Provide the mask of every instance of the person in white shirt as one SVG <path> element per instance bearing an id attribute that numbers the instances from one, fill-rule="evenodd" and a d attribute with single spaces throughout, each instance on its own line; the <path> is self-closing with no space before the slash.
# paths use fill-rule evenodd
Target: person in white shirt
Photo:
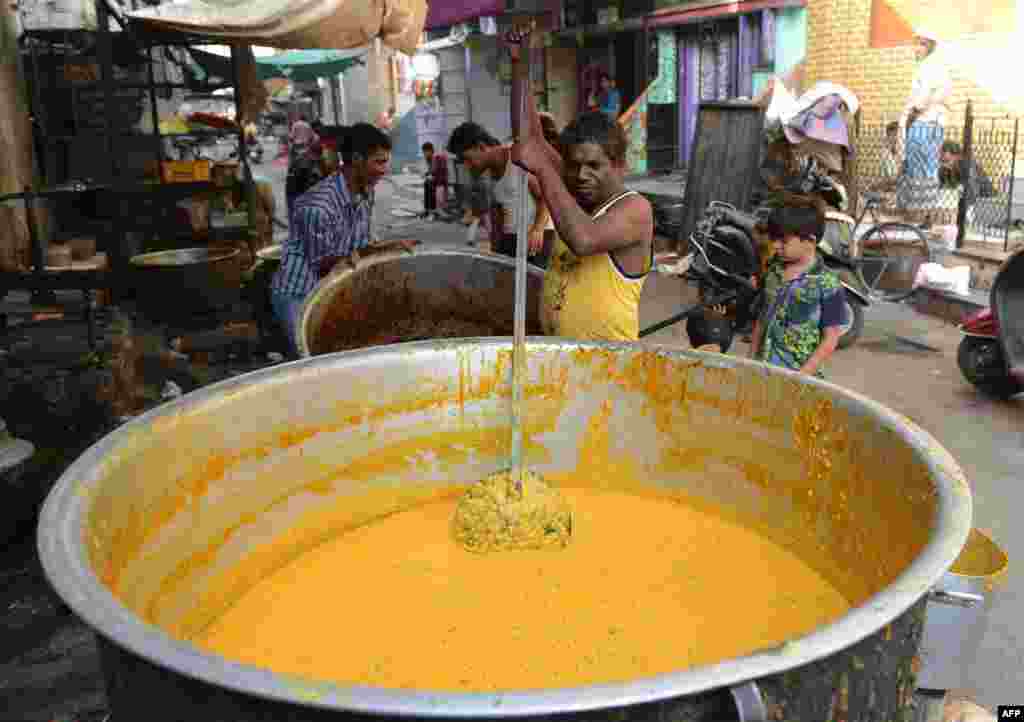
<path id="1" fill-rule="evenodd" d="M 953 87 L 949 69 L 937 53 L 938 37 L 926 29 L 918 29 L 915 34 L 916 52 L 919 63 L 913 82 L 911 93 L 900 120 L 899 138 L 902 142 L 904 176 L 900 184 L 899 203 L 908 213 L 910 220 L 930 225 L 930 217 L 939 205 L 939 173 L 940 155 Z"/>
<path id="2" fill-rule="evenodd" d="M 447 150 L 474 175 L 487 174 L 494 180 L 492 191 L 494 201 L 501 206 L 499 225 L 494 251 L 511 257 L 515 257 L 519 179 L 525 173 L 528 181 L 527 215 L 529 227 L 528 235 L 530 262 L 545 268 L 551 245 L 545 245 L 545 231 L 550 216 L 542 198 L 539 184 L 536 179 L 511 161 L 511 147 L 501 144 L 481 126 L 472 122 L 466 122 L 455 128 L 450 137 Z"/>

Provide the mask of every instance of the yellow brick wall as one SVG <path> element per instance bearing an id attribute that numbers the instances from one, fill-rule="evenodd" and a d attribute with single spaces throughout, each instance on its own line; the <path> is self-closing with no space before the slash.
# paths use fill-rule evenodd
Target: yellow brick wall
<path id="1" fill-rule="evenodd" d="M 823 79 L 847 85 L 862 102 L 862 120 L 868 124 L 898 119 L 909 94 L 915 67 L 912 47 L 875 49 L 870 47 L 871 0 L 808 0 L 808 37 L 805 87 Z M 967 78 L 959 75 L 953 67 L 954 91 L 950 124 L 960 126 L 968 97 L 973 103 L 975 117 L 988 118 L 1008 115 L 1012 110 L 996 102 L 988 92 Z M 918 0 L 923 4 L 934 4 L 937 12 L 949 0 Z"/>
<path id="2" fill-rule="evenodd" d="M 839 83 L 851 89 L 860 99 L 862 128 L 872 139 L 863 138 L 862 146 L 872 146 L 860 155 L 856 173 L 876 178 L 881 172 L 879 149 L 882 126 L 889 121 L 898 120 L 909 94 L 916 65 L 912 47 L 872 48 L 870 44 L 871 0 L 808 0 L 807 41 L 804 88 L 825 80 Z M 997 185 L 1010 173 L 1014 108 L 997 103 L 989 92 L 959 72 L 953 66 L 954 93 L 948 125 L 961 129 L 968 99 L 972 101 L 975 120 L 975 157 L 981 167 Z M 1004 131 L 999 139 L 981 147 L 991 135 L 983 136 L 983 131 L 992 127 L 993 120 Z M 1024 175 L 1024 138 L 1017 149 L 1016 175 Z M 918 0 L 919 3 L 933 3 L 937 14 L 948 0 Z M 960 130 L 947 129 L 947 139 L 961 141 Z M 985 36 L 974 35 L 971 42 L 985 42 Z"/>

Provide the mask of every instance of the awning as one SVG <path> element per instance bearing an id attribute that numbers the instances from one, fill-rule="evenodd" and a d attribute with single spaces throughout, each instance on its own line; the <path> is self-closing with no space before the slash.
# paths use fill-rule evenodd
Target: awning
<path id="1" fill-rule="evenodd" d="M 506 0 L 438 0 L 430 4 L 425 23 L 425 29 L 430 30 L 446 27 L 487 16 L 498 16 L 504 14 L 506 7 Z"/>
<path id="2" fill-rule="evenodd" d="M 426 0 L 246 0 L 176 0 L 154 7 L 127 13 L 132 22 L 158 32 L 178 32 L 207 37 L 218 42 L 231 42 L 287 49 L 345 49 L 365 46 L 377 38 L 387 45 L 411 55 L 415 53 L 427 14 Z"/>
<path id="3" fill-rule="evenodd" d="M 806 6 L 806 0 L 733 0 L 724 2 L 693 3 L 668 7 L 654 12 L 647 16 L 645 20 L 647 27 L 651 28 L 681 25 L 700 22 L 715 18 L 749 13 L 764 10 Z"/>
<path id="4" fill-rule="evenodd" d="M 326 78 L 341 74 L 351 67 L 365 64 L 365 49 L 343 51 L 333 50 L 294 50 L 272 56 L 257 58 L 256 63 L 259 79 L 264 80 L 275 78 L 286 78 L 294 82 L 309 81 L 321 77 Z"/>

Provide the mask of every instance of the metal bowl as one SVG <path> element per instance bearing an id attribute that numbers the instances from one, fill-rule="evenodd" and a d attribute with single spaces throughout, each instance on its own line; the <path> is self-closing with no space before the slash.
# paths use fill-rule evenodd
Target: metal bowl
<path id="1" fill-rule="evenodd" d="M 130 260 L 131 264 L 138 267 L 151 268 L 178 268 L 187 266 L 211 264 L 234 258 L 240 254 L 240 249 L 185 248 L 173 250 L 146 253 L 133 256 Z"/>
<path id="2" fill-rule="evenodd" d="M 233 378 L 168 402 L 122 426 L 88 450 L 65 472 L 43 506 L 38 529 L 40 554 L 48 579 L 71 609 L 99 632 L 112 714 L 118 719 L 329 722 L 341 711 L 423 718 L 486 718 L 549 715 L 548 720 L 735 719 L 707 712 L 710 698 L 724 690 L 753 691 L 755 700 L 739 718 L 826 719 L 838 693 L 850 718 L 901 719 L 913 680 L 926 594 L 955 561 L 971 529 L 971 496 L 964 474 L 933 438 L 905 418 L 861 396 L 806 376 L 722 355 L 660 350 L 634 345 L 535 339 L 528 344 L 526 428 L 539 424 L 552 431 L 530 436 L 527 463 L 543 473 L 578 469 L 597 475 L 609 459 L 635 464 L 646 483 L 690 494 L 722 507 L 801 557 L 829 560 L 829 572 L 854 605 L 847 614 L 781 646 L 653 677 L 571 688 L 474 693 L 365 687 L 290 677 L 209 654 L 186 641 L 262 577 L 334 532 L 316 514 L 378 489 L 403 490 L 410 498 L 379 510 L 385 514 L 455 481 L 480 478 L 508 463 L 498 439 L 508 438 L 509 339 L 410 343 L 315 357 Z M 440 458 L 427 474 L 417 453 L 401 459 L 393 450 L 417 439 L 430 443 L 449 432 L 471 447 L 464 456 Z M 736 569 L 735 595 L 771 572 L 751 560 L 722 558 Z M 366 457 L 390 460 L 372 474 L 335 480 L 330 474 Z M 609 413 L 601 443 L 583 444 L 590 422 Z M 274 555 L 258 553 L 272 537 L 294 544 Z M 754 613 L 734 624 L 757 625 L 761 617 Z"/>
<path id="3" fill-rule="evenodd" d="M 356 270 L 343 264 L 321 282 L 304 304 L 297 330 L 296 344 L 302 356 L 317 355 L 331 351 L 356 349 L 379 344 L 382 337 L 392 343 L 437 338 L 430 331 L 453 319 L 482 332 L 462 334 L 469 336 L 505 336 L 513 333 L 515 270 L 514 260 L 497 254 L 453 247 L 417 247 L 411 252 L 389 250 L 365 256 Z M 539 305 L 544 275 L 543 269 L 531 266 L 528 270 L 527 307 L 527 334 L 540 334 Z"/>
<path id="4" fill-rule="evenodd" d="M 155 321 L 166 323 L 184 323 L 196 317 L 229 307 L 241 300 L 242 269 L 239 262 L 240 248 L 187 248 L 134 255 L 130 260 L 140 310 Z"/>

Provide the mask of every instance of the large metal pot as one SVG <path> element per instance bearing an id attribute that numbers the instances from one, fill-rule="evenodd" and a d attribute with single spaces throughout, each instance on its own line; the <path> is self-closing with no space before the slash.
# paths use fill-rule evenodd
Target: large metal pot
<path id="1" fill-rule="evenodd" d="M 181 641 L 208 623 L 250 585 L 338 529 L 317 513 L 356 508 L 344 500 L 387 489 L 381 514 L 409 505 L 447 484 L 482 477 L 507 463 L 510 339 L 480 339 L 406 344 L 310 358 L 237 377 L 189 394 L 127 423 L 90 449 L 67 470 L 44 504 L 39 525 L 40 553 L 48 578 L 66 602 L 100 633 L 114 718 L 155 720 L 336 720 L 338 711 L 435 718 L 483 718 L 541 715 L 578 720 L 703 720 L 746 719 L 895 719 L 908 710 L 926 595 L 955 560 L 972 526 L 969 484 L 950 455 L 907 419 L 861 396 L 806 376 L 729 357 L 631 346 L 535 339 L 529 345 L 526 427 L 528 431 L 528 464 L 543 472 L 574 469 L 598 479 L 610 462 L 635 464 L 649 483 L 707 499 L 807 560 L 828 560 L 821 570 L 850 598 L 854 608 L 838 619 L 784 645 L 711 665 L 620 683 L 552 690 L 470 694 L 358 687 L 288 677 L 226 660 Z M 439 458 L 425 471 L 421 453 L 399 458 L 392 449 L 418 438 L 434 444 L 438 434 L 454 434 L 471 453 Z M 736 595 L 770 571 L 743 559 L 722 559 L 736 566 Z M 330 475 L 359 459 L 372 459 L 375 471 L 337 482 Z M 264 544 L 274 537 L 296 545 L 272 556 Z M 731 686 L 739 703 L 725 714 L 720 707 Z M 588 435 L 594 423 L 608 425 L 597 443 Z M 759 624 L 755 616 L 735 624 Z"/>
<path id="2" fill-rule="evenodd" d="M 357 270 L 343 264 L 322 281 L 306 301 L 298 324 L 296 344 L 302 356 L 317 355 L 332 351 L 356 349 L 378 344 L 414 341 L 439 337 L 430 328 L 454 320 L 479 327 L 482 332 L 467 334 L 475 337 L 512 335 L 514 310 L 514 261 L 501 255 L 468 249 L 447 247 L 417 247 L 411 252 L 387 251 L 363 257 Z M 528 272 L 527 305 L 527 334 L 540 334 L 539 303 L 544 274 L 542 269 L 530 265 Z M 410 330 L 410 320 L 417 320 L 416 329 Z"/>
<path id="3" fill-rule="evenodd" d="M 147 253 L 133 256 L 130 260 L 140 309 L 154 320 L 165 322 L 174 322 L 226 308 L 238 302 L 241 296 L 241 270 L 238 260 L 241 251 L 236 248 L 206 248 L 200 247 Z"/>

